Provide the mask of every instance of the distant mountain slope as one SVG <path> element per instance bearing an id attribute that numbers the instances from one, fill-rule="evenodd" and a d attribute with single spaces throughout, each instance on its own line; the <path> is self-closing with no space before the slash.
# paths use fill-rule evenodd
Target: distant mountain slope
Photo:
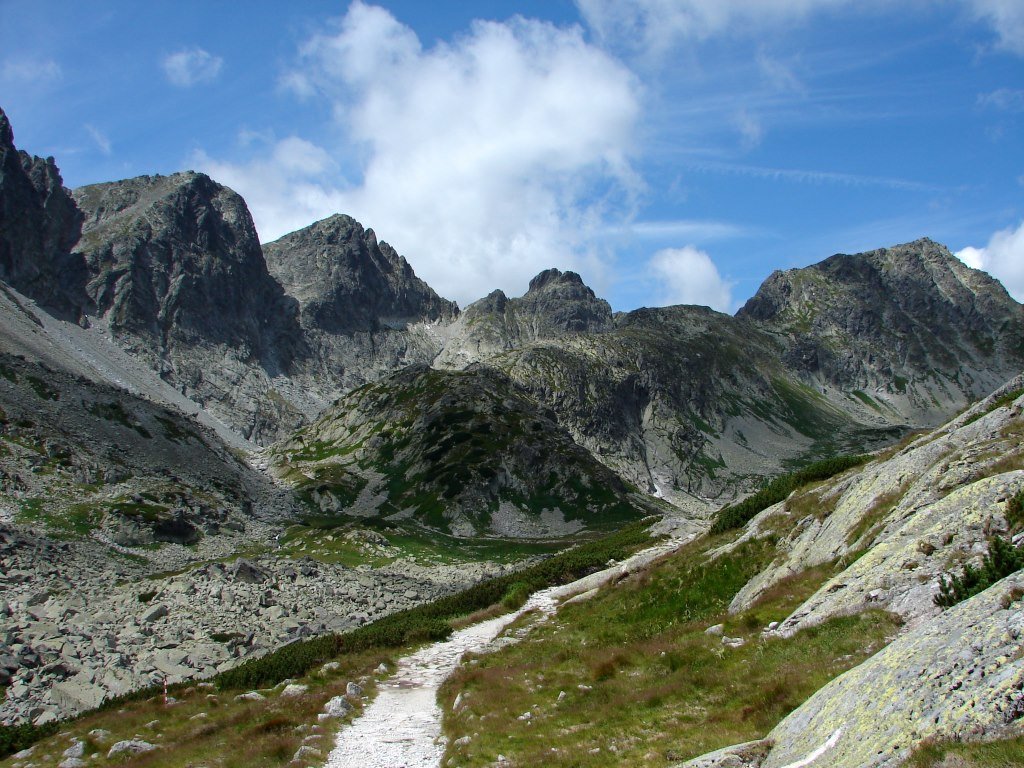
<path id="1" fill-rule="evenodd" d="M 483 368 L 454 372 L 413 365 L 378 382 L 356 390 L 332 405 L 311 425 L 269 451 L 276 473 L 295 485 L 320 511 L 399 520 L 411 518 L 429 527 L 460 536 L 560 537 L 584 531 L 612 528 L 643 513 L 642 501 L 632 500 L 625 484 L 581 447 L 555 422 L 553 413 L 541 408 L 499 372 Z"/>
<path id="2" fill-rule="evenodd" d="M 786 340 L 786 364 L 808 384 L 857 394 L 869 408 L 891 410 L 916 423 L 934 424 L 996 387 L 1024 365 L 1024 308 L 1010 297 L 1000 283 L 983 272 L 967 267 L 943 246 L 925 238 L 915 242 L 855 255 L 836 255 L 809 267 L 773 273 L 737 315 Z"/>

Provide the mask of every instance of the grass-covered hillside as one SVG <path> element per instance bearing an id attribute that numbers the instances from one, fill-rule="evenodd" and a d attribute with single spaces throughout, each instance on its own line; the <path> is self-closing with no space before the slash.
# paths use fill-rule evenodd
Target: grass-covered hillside
<path id="1" fill-rule="evenodd" d="M 313 514 L 385 518 L 391 521 L 411 520 L 442 533 L 466 536 L 488 535 L 504 538 L 560 538 L 586 531 L 609 530 L 641 515 L 638 501 L 624 482 L 572 439 L 548 411 L 515 388 L 504 375 L 484 367 L 461 371 L 440 371 L 417 365 L 354 391 L 331 406 L 317 421 L 270 451 L 278 475 L 298 489 Z"/>

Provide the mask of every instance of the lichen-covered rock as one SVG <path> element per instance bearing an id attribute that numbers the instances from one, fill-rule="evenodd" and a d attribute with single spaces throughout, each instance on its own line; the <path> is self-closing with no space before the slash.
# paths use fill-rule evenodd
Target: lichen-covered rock
<path id="1" fill-rule="evenodd" d="M 921 437 L 903 449 L 815 489 L 799 493 L 757 515 L 739 541 L 781 529 L 788 531 L 779 543 L 780 557 L 738 592 L 729 609 L 735 613 L 749 607 L 759 595 L 785 577 L 817 565 L 849 558 L 854 562 L 834 575 L 774 631 L 785 636 L 828 618 L 874 607 L 894 611 L 911 624 L 938 612 L 933 600 L 940 576 L 964 561 L 980 561 L 992 534 L 1006 529 L 1005 502 L 1024 485 L 1024 470 L 999 471 L 1024 461 L 1020 432 L 1024 431 L 1024 395 L 997 408 L 994 404 L 1024 387 L 1024 376 L 1018 376 L 950 424 Z"/>
<path id="2" fill-rule="evenodd" d="M 1000 730 L 1024 716 L 1024 660 L 1020 652 L 1024 638 L 1024 602 L 1010 600 L 1011 590 L 1024 588 L 1024 574 L 1020 573 L 1002 580 L 980 594 L 948 610 L 901 636 L 873 657 L 826 685 L 772 730 L 767 738 L 775 743 L 762 768 L 779 768 L 794 763 L 826 746 L 817 764 L 838 768 L 875 768 L 898 765 L 915 745 L 927 738 L 966 738 Z"/>

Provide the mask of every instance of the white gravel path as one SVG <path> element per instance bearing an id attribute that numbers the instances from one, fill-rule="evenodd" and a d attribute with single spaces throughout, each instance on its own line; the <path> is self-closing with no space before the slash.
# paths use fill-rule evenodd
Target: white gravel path
<path id="1" fill-rule="evenodd" d="M 396 673 L 378 686 L 378 695 L 356 721 L 338 734 L 335 747 L 328 757 L 326 768 L 439 768 L 445 745 L 441 733 L 442 712 L 436 701 L 439 686 L 456 668 L 465 652 L 481 652 L 513 621 L 527 611 L 538 611 L 545 616 L 551 615 L 561 600 L 596 589 L 600 585 L 637 569 L 680 544 L 679 539 L 664 542 L 634 555 L 623 562 L 569 584 L 550 588 L 533 594 L 523 608 L 511 614 L 488 620 L 455 632 L 448 640 L 430 645 L 399 660 Z"/>

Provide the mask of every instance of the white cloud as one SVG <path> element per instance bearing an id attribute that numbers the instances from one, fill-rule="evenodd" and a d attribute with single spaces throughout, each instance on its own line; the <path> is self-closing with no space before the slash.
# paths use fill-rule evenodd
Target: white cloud
<path id="1" fill-rule="evenodd" d="M 210 53 L 200 47 L 191 47 L 165 56 L 161 64 L 170 83 L 176 86 L 186 88 L 201 83 L 213 81 L 218 75 L 223 65 L 223 59 Z"/>
<path id="2" fill-rule="evenodd" d="M 7 58 L 0 69 L 0 80 L 26 84 L 39 84 L 59 80 L 63 73 L 58 63 L 52 59 L 39 59 L 29 58 L 25 59 Z"/>
<path id="3" fill-rule="evenodd" d="M 239 137 L 244 146 L 259 141 L 261 156 L 244 166 L 218 161 L 199 151 L 191 159 L 192 166 L 205 172 L 219 182 L 242 194 L 252 214 L 262 241 L 266 242 L 344 209 L 345 201 L 338 187 L 337 165 L 326 151 L 312 143 L 294 136 L 279 141 L 267 140 L 247 131 Z"/>
<path id="4" fill-rule="evenodd" d="M 719 311 L 728 312 L 732 309 L 732 283 L 724 279 L 707 253 L 691 245 L 680 248 L 659 250 L 649 261 L 648 268 L 651 277 L 657 281 L 660 287 L 660 303 L 664 305 L 685 304 L 708 306 Z"/>
<path id="5" fill-rule="evenodd" d="M 1024 90 L 1017 90 L 1005 88 L 1001 88 L 991 92 L 980 94 L 977 99 L 978 106 L 989 107 L 1002 111 L 1013 112 L 1019 112 L 1024 111 Z"/>
<path id="6" fill-rule="evenodd" d="M 1008 228 L 994 233 L 986 246 L 981 248 L 968 247 L 954 254 L 970 267 L 983 270 L 1001 281 L 1011 295 L 1019 302 L 1024 302 L 1024 220 L 1016 229 Z"/>
<path id="7" fill-rule="evenodd" d="M 1019 0 L 965 0 L 975 17 L 989 23 L 994 29 L 999 38 L 998 47 L 1020 55 L 1024 55 L 1024 4 Z"/>
<path id="8" fill-rule="evenodd" d="M 299 63 L 281 82 L 303 98 L 325 98 L 333 105 L 338 127 L 339 156 L 363 158 L 352 184 L 324 162 L 305 166 L 295 158 L 303 153 L 275 148 L 275 156 L 235 166 L 205 158 L 206 169 L 249 199 L 262 237 L 270 240 L 295 225 L 310 223 L 295 211 L 296 207 L 318 218 L 339 210 L 352 215 L 407 256 L 419 275 L 441 293 L 464 304 L 498 287 L 515 294 L 524 290 L 530 277 L 547 267 L 600 269 L 587 235 L 601 228 L 606 201 L 628 199 L 636 182 L 628 158 L 639 110 L 638 82 L 624 66 L 584 40 L 582 29 L 517 18 L 504 23 L 478 21 L 454 40 L 424 48 L 413 31 L 382 9 L 356 1 L 332 30 L 314 36 L 302 48 Z M 309 154 L 323 161 L 327 154 L 308 145 Z"/>
<path id="9" fill-rule="evenodd" d="M 110 139 L 102 132 L 94 126 L 86 123 L 83 127 L 95 143 L 102 154 L 109 156 L 112 154 L 112 145 Z"/>

